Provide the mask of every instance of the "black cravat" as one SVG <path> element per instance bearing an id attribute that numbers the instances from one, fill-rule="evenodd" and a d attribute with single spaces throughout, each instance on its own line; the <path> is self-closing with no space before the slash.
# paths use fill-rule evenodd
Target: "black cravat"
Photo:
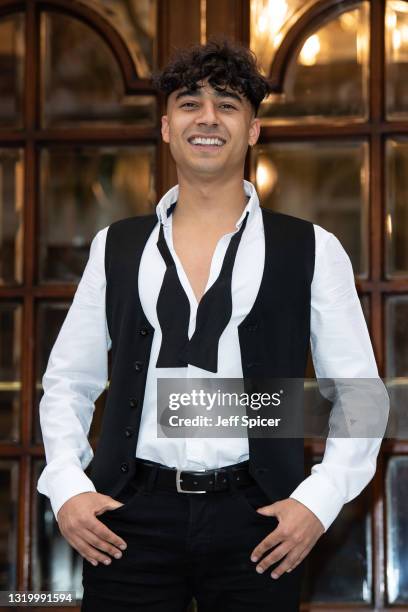
<path id="1" fill-rule="evenodd" d="M 228 246 L 218 278 L 203 296 L 197 308 L 196 327 L 190 341 L 188 337 L 188 332 L 190 313 L 190 306 L 188 298 L 180 282 L 175 264 L 164 237 L 163 224 L 161 223 L 157 246 L 166 264 L 166 268 L 156 307 L 159 322 L 162 332 L 162 341 L 156 367 L 178 367 L 190 364 L 212 372 L 216 373 L 218 368 L 218 348 L 219 338 L 230 320 L 232 312 L 231 279 L 237 250 L 246 224 L 249 212 L 247 212 L 238 232 L 233 235 Z M 167 217 L 171 214 L 176 204 L 176 201 L 167 210 Z"/>

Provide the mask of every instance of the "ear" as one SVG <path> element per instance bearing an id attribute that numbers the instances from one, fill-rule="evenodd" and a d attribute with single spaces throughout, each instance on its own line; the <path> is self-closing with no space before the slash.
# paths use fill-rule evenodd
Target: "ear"
<path id="1" fill-rule="evenodd" d="M 251 146 L 255 145 L 259 137 L 260 131 L 260 119 L 258 118 L 253 118 L 250 125 L 249 132 L 248 144 Z"/>
<path id="2" fill-rule="evenodd" d="M 161 118 L 161 130 L 162 138 L 165 143 L 169 143 L 169 127 L 168 116 L 164 114 Z"/>

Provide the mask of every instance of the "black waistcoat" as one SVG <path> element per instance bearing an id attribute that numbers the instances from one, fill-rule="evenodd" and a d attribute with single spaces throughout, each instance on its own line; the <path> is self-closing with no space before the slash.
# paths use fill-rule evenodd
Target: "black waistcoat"
<path id="1" fill-rule="evenodd" d="M 138 275 L 141 256 L 146 243 L 157 222 L 157 214 L 122 219 L 111 224 L 107 233 L 105 255 L 107 324 L 112 342 L 112 369 L 99 440 L 91 466 L 90 476 L 98 492 L 115 497 L 135 471 L 135 455 L 154 329 L 147 319 L 141 305 L 138 290 Z M 308 221 L 266 209 L 261 207 L 265 234 L 265 264 L 260 288 L 252 309 L 238 327 L 244 380 L 268 378 L 303 378 L 305 373 L 310 336 L 310 295 L 315 259 L 315 240 L 313 224 Z M 260 438 L 248 437 L 250 472 L 273 502 L 287 497 L 304 478 L 304 438 Z"/>

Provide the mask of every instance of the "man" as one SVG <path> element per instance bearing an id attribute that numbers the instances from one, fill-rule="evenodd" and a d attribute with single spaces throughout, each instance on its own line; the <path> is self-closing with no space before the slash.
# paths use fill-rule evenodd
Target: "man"
<path id="1" fill-rule="evenodd" d="M 84 558 L 82 610 L 118 611 L 127 610 L 182 612 L 194 596 L 200 612 L 214 611 L 298 610 L 304 559 L 338 514 L 344 503 L 354 498 L 372 478 L 381 439 L 328 439 L 323 461 L 304 479 L 302 438 L 200 437 L 157 437 L 157 384 L 160 379 L 220 378 L 259 381 L 268 377 L 303 378 L 310 339 L 317 377 L 379 377 L 356 289 L 350 260 L 336 237 L 316 224 L 262 209 L 254 186 L 243 178 L 246 149 L 257 142 L 260 130 L 257 108 L 270 89 L 247 48 L 214 40 L 205 45 L 180 50 L 154 82 L 166 96 L 166 114 L 162 118 L 162 138 L 169 146 L 177 167 L 178 183 L 160 199 L 155 214 L 121 220 L 99 231 L 92 242 L 89 260 L 69 311 L 51 353 L 43 380 L 44 392 L 39 411 L 48 463 L 38 482 L 38 490 L 49 497 L 62 534 Z M 112 373 L 103 424 L 89 479 L 84 472 L 94 455 L 87 439 L 95 401 L 107 383 L 107 352 L 112 348 Z"/>

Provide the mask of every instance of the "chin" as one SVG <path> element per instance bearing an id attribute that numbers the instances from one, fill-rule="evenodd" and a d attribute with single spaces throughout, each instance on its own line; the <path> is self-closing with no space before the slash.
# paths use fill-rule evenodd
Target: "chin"
<path id="1" fill-rule="evenodd" d="M 205 165 L 207 166 L 202 165 L 190 166 L 192 170 L 197 171 L 195 172 L 200 172 L 203 174 L 211 174 L 218 173 L 224 170 L 224 166 L 222 165 L 217 165 L 213 164 L 215 165 Z"/>

